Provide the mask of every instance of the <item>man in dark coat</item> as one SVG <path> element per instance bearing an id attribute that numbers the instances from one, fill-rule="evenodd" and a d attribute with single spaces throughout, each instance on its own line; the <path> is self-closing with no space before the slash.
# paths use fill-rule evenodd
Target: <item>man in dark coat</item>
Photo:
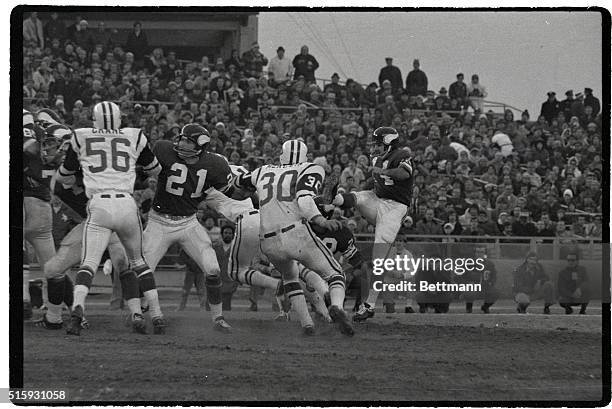
<path id="1" fill-rule="evenodd" d="M 464 82 L 464 73 L 458 73 L 456 77 L 458 80 L 451 84 L 449 88 L 449 96 L 451 100 L 455 99 L 459 103 L 458 107 L 466 107 L 467 93 L 467 86 Z"/>
<path id="2" fill-rule="evenodd" d="M 565 92 L 566 98 L 566 99 L 560 102 L 559 105 L 560 111 L 563 112 L 566 122 L 568 122 L 571 118 L 571 107 L 574 101 L 574 97 L 573 90 L 569 90 Z"/>
<path id="3" fill-rule="evenodd" d="M 428 82 L 427 76 L 424 72 L 420 70 L 420 63 L 418 59 L 415 59 L 413 62 L 414 69 L 409 73 L 406 79 L 406 88 L 410 96 L 416 96 L 420 95 L 425 96 L 427 92 Z"/>
<path id="4" fill-rule="evenodd" d="M 578 265 L 578 251 L 572 251 L 567 254 L 566 258 L 568 262 L 568 266 L 559 272 L 557 286 L 557 290 L 559 298 L 559 303 L 565 310 L 566 314 L 573 314 L 572 306 L 581 306 L 580 314 L 586 314 L 586 310 L 589 300 L 588 279 L 586 269 L 582 266 Z"/>
<path id="5" fill-rule="evenodd" d="M 385 60 L 387 65 L 380 70 L 379 77 L 379 86 L 382 87 L 382 85 L 385 80 L 389 80 L 391 84 L 394 94 L 398 90 L 402 88 L 403 83 L 402 76 L 400 69 L 392 64 L 393 60 L 392 57 L 386 57 Z"/>
<path id="6" fill-rule="evenodd" d="M 540 116 L 544 116 L 544 117 L 550 126 L 553 119 L 557 117 L 560 110 L 560 105 L 556 98 L 556 93 L 551 91 L 547 93 L 548 97 L 548 100 L 542 104 L 541 109 Z"/>
<path id="7" fill-rule="evenodd" d="M 585 88 L 584 93 L 585 96 L 584 101 L 584 106 L 591 106 L 593 109 L 593 113 L 592 111 L 593 116 L 597 116 L 597 115 L 600 111 L 601 108 L 599 99 L 593 96 L 593 90 L 590 88 Z"/>
<path id="8" fill-rule="evenodd" d="M 309 48 L 305 45 L 301 47 L 300 54 L 296 55 L 293 60 L 292 64 L 295 69 L 294 74 L 294 80 L 296 80 L 302 75 L 306 81 L 311 82 L 315 82 L 315 72 L 319 65 L 315 57 L 309 54 Z"/>

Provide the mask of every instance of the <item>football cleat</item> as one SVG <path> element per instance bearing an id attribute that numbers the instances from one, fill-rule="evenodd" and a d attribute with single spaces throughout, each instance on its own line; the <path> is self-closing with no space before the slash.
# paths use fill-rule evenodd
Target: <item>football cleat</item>
<path id="1" fill-rule="evenodd" d="M 551 313 L 550 311 L 550 307 L 549 305 L 545 305 L 543 312 L 543 314 L 548 315 L 552 314 Z"/>
<path id="2" fill-rule="evenodd" d="M 489 305 L 485 304 L 484 303 L 481 307 L 482 312 L 485 314 L 489 314 L 490 312 L 489 307 L 490 309 Z"/>
<path id="3" fill-rule="evenodd" d="M 411 307 L 413 306 L 406 306 L 404 312 L 407 313 L 415 313 L 415 310 Z"/>
<path id="4" fill-rule="evenodd" d="M 330 317 L 332 318 L 333 322 L 337 324 L 341 333 L 348 336 L 354 336 L 354 331 L 350 322 L 348 316 L 345 311 L 341 309 L 337 306 L 334 305 L 329 308 Z"/>
<path id="5" fill-rule="evenodd" d="M 163 317 L 156 317 L 152 318 L 153 329 L 153 333 L 157 335 L 165 334 L 166 328 L 168 325 L 166 321 Z"/>
<path id="6" fill-rule="evenodd" d="M 81 328 L 84 329 L 89 329 L 90 327 L 90 326 L 89 322 L 85 316 L 83 316 L 82 319 L 81 324 Z"/>
<path id="7" fill-rule="evenodd" d="M 327 313 L 327 315 L 318 311 L 315 311 L 315 317 L 314 315 L 315 320 L 320 321 L 318 322 L 332 323 L 333 321 L 333 319 Z"/>
<path id="8" fill-rule="evenodd" d="M 573 312 L 573 310 L 571 306 L 566 306 L 565 309 L 565 314 L 567 315 L 571 315 Z"/>
<path id="9" fill-rule="evenodd" d="M 34 325 L 38 327 L 44 328 L 50 330 L 59 330 L 63 328 L 63 322 L 54 323 L 47 321 L 47 317 L 45 313 L 41 319 L 34 322 Z"/>
<path id="10" fill-rule="evenodd" d="M 230 333 L 232 332 L 232 328 L 230 324 L 226 322 L 223 316 L 221 316 L 214 319 L 214 330 L 225 333 Z"/>
<path id="11" fill-rule="evenodd" d="M 30 302 L 24 301 L 23 304 L 23 318 L 24 320 L 28 320 L 32 318 L 33 317 L 32 306 Z"/>
<path id="12" fill-rule="evenodd" d="M 146 328 L 146 322 L 142 314 L 134 313 L 131 319 L 131 324 L 132 328 L 135 333 L 145 334 L 147 333 Z"/>
<path id="13" fill-rule="evenodd" d="M 70 319 L 70 322 L 66 330 L 66 335 L 71 335 L 80 336 L 81 326 L 83 318 L 83 311 L 82 306 L 78 305 L 73 308 Z"/>
<path id="14" fill-rule="evenodd" d="M 314 336 L 315 334 L 315 329 L 313 325 L 308 325 L 304 327 L 302 327 L 302 332 L 304 336 Z"/>
<path id="15" fill-rule="evenodd" d="M 375 315 L 375 311 L 373 307 L 366 303 L 362 303 L 359 307 L 359 309 L 355 314 L 353 317 L 353 321 L 356 322 L 361 322 L 373 317 Z"/>
<path id="16" fill-rule="evenodd" d="M 290 315 L 289 313 L 284 311 L 280 311 L 280 312 L 274 319 L 274 321 L 290 321 Z"/>

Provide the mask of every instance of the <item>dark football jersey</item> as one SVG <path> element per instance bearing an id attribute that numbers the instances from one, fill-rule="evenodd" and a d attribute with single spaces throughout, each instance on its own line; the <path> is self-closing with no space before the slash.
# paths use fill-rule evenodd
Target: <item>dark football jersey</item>
<path id="1" fill-rule="evenodd" d="M 87 205 L 88 199 L 86 195 L 81 172 L 78 172 L 76 176 L 77 181 L 73 186 L 65 187 L 60 182 L 55 182 L 53 189 L 53 194 L 59 198 L 63 203 L 83 218 L 87 218 Z"/>
<path id="2" fill-rule="evenodd" d="M 356 247 L 354 237 L 351 231 L 344 225 L 339 231 L 331 231 L 319 228 L 314 228 L 316 234 L 330 250 L 333 254 L 341 253 L 345 260 L 355 268 L 359 268 L 364 260 L 360 252 Z"/>
<path id="3" fill-rule="evenodd" d="M 386 175 L 376 174 L 373 175 L 374 183 L 374 190 L 377 196 L 381 198 L 393 200 L 404 204 L 410 207 L 413 186 L 412 165 L 409 152 L 403 149 L 396 149 L 382 156 L 373 158 L 373 166 L 384 169 L 388 169 L 403 168 L 411 174 L 410 178 L 401 181 L 395 180 Z"/>
<path id="4" fill-rule="evenodd" d="M 34 197 L 46 201 L 50 201 L 51 198 L 49 189 L 50 181 L 57 168 L 57 165 L 48 165 L 44 163 L 40 155 L 41 154 L 32 154 L 28 152 L 23 152 L 23 197 Z"/>
<path id="5" fill-rule="evenodd" d="M 205 191 L 212 187 L 220 191 L 224 191 L 228 187 L 232 174 L 227 160 L 221 155 L 205 152 L 201 154 L 197 164 L 188 164 L 179 157 L 172 142 L 160 139 L 153 147 L 153 152 L 157 158 L 162 168 L 158 178 L 157 188 L 152 208 L 158 212 L 178 216 L 189 216 L 197 213 L 198 205 L 205 197 Z"/>

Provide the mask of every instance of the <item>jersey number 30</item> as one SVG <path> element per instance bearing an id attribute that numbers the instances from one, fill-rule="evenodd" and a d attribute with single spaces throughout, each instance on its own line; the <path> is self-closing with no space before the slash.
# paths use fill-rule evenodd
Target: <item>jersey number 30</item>
<path id="1" fill-rule="evenodd" d="M 178 174 L 175 174 L 168 176 L 165 188 L 167 192 L 179 196 L 183 196 L 184 189 L 181 185 L 185 184 L 189 172 L 185 164 L 179 163 L 174 163 L 171 168 L 172 171 L 178 171 Z M 197 172 L 198 180 L 196 188 L 190 197 L 195 198 L 201 197 L 207 174 L 207 169 L 199 169 Z"/>

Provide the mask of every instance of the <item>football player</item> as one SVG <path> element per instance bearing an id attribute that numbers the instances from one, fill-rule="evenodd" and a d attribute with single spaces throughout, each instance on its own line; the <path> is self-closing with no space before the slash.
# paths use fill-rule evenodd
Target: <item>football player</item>
<path id="1" fill-rule="evenodd" d="M 260 220 L 259 211 L 255 209 L 251 199 L 237 200 L 231 198 L 215 189 L 212 188 L 206 191 L 205 204 L 236 224 L 235 236 L 231 244 L 228 272 L 230 277 L 239 284 L 267 288 L 275 291 L 276 300 L 282 312 L 282 302 L 283 288 L 281 280 L 267 275 L 251 266 L 253 259 L 260 253 L 259 242 L 259 230 Z M 237 180 L 241 175 L 245 175 L 249 172 L 243 167 L 230 165 L 233 176 L 232 180 Z M 233 181 L 232 186 L 238 187 Z"/>
<path id="2" fill-rule="evenodd" d="M 412 192 L 413 178 L 413 168 L 408 151 L 400 148 L 399 143 L 399 135 L 395 128 L 388 127 L 380 127 L 373 132 L 371 150 L 374 190 L 338 194 L 334 199 L 333 204 L 342 208 L 356 207 L 368 222 L 375 225 L 375 235 L 373 251 L 373 259 L 382 259 L 388 257 L 389 252 L 404 219 L 408 214 Z M 353 318 L 356 321 L 362 321 L 374 316 L 375 305 L 379 292 L 371 288 L 366 302 L 362 303 Z"/>
<path id="3" fill-rule="evenodd" d="M 341 226 L 340 221 L 328 220 L 322 216 L 313 199 L 319 193 L 325 173 L 321 166 L 307 162 L 307 147 L 303 142 L 296 140 L 288 140 L 283 144 L 280 159 L 281 165 L 264 165 L 247 176 L 241 178 L 243 187 L 249 182 L 257 190 L 260 210 L 260 243 L 262 251 L 282 274 L 284 285 L 284 291 L 291 301 L 293 308 L 296 312 L 306 335 L 314 335 L 314 324 L 309 314 L 299 279 L 298 262 L 320 274 L 328 282 L 331 301 L 329 314 L 344 335 L 353 335 L 354 331 L 343 308 L 345 289 L 345 278 L 341 267 L 330 251 L 314 233 L 311 223 L 327 230 L 338 230 Z"/>
<path id="4" fill-rule="evenodd" d="M 206 191 L 213 188 L 221 192 L 228 188 L 231 180 L 231 172 L 228 162 L 223 156 L 208 152 L 204 148 L 210 141 L 210 134 L 205 128 L 197 124 L 187 124 L 182 129 L 180 134 L 175 142 L 160 140 L 154 145 L 153 150 L 161 165 L 161 171 L 158 177 L 158 184 L 144 235 L 144 256 L 153 271 L 172 244 L 179 244 L 190 258 L 195 261 L 206 275 L 205 282 L 208 300 L 215 329 L 224 332 L 231 332 L 231 327 L 222 316 L 221 281 L 219 265 L 209 236 L 196 217 L 199 203 L 204 200 Z M 151 314 L 155 334 L 165 333 L 166 323 L 161 310 L 156 288 L 143 292 Z"/>
<path id="5" fill-rule="evenodd" d="M 124 285 L 124 295 L 131 313 L 132 327 L 137 332 L 146 333 L 146 324 L 141 312 L 138 276 L 144 289 L 155 285 L 152 273 L 143 257 L 142 246 L 142 228 L 137 204 L 132 196 L 136 175 L 136 165 L 140 164 L 149 175 L 157 175 L 160 170 L 159 163 L 149 148 L 147 139 L 142 130 L 135 128 L 121 128 L 121 112 L 116 104 L 104 101 L 95 105 L 93 111 L 93 127 L 75 129 L 63 163 L 58 172 L 57 182 L 72 186 L 76 181 L 77 171 L 82 170 L 85 193 L 89 200 L 87 207 L 87 220 L 84 227 L 81 264 L 76 275 L 73 306 L 70 323 L 66 330 L 68 335 L 80 335 L 81 326 L 86 298 L 94 276 L 112 234 L 116 232 L 126 251 L 131 269 L 125 271 L 122 277 Z"/>
<path id="6" fill-rule="evenodd" d="M 35 117 L 31 112 L 23 110 L 23 228 L 24 242 L 29 242 L 34 249 L 38 262 L 41 267 L 55 255 L 55 247 L 52 233 L 53 223 L 52 210 L 50 202 L 51 198 L 49 187 L 49 182 L 58 165 L 55 160 L 57 143 L 53 137 L 48 137 L 43 127 L 35 121 Z M 29 265 L 24 258 L 23 295 L 24 319 L 30 319 L 32 315 L 32 309 L 29 292 L 29 280 L 30 276 Z M 47 290 L 43 289 L 43 302 L 47 305 Z"/>

